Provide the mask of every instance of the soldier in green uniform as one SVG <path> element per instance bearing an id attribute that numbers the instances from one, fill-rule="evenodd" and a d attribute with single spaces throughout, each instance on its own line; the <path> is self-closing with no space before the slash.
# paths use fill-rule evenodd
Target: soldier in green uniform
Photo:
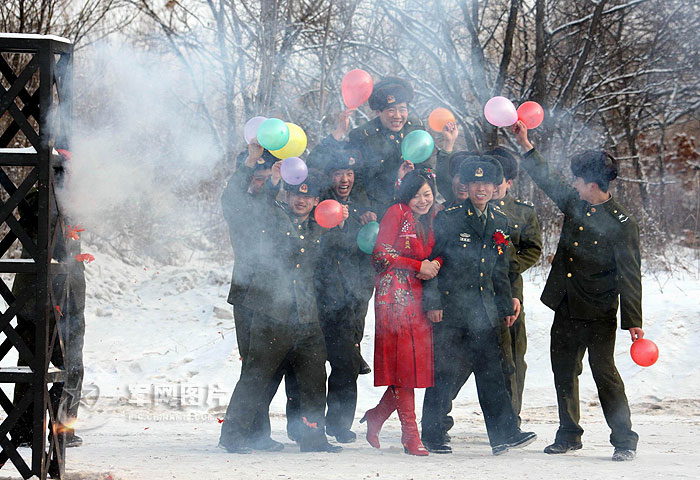
<path id="1" fill-rule="evenodd" d="M 321 258 L 316 273 L 316 283 L 320 322 L 324 333 L 331 371 L 328 379 L 326 433 L 341 443 L 355 442 L 356 436 L 351 430 L 357 404 L 357 380 L 362 364 L 360 345 L 363 337 L 367 304 L 372 296 L 374 271 L 370 256 L 359 249 L 356 238 L 363 225 L 362 217 L 369 209 L 369 203 L 365 194 L 354 188 L 355 171 L 360 168 L 359 153 L 350 149 L 342 148 L 330 153 L 326 165 L 326 171 L 330 185 L 321 195 L 321 200 L 333 199 L 347 207 L 349 215 L 342 228 L 333 229 L 321 238 Z"/>
<path id="2" fill-rule="evenodd" d="M 527 342 L 523 301 L 523 282 L 522 273 L 534 265 L 542 254 L 542 238 L 536 212 L 533 203 L 514 198 L 509 192 L 518 172 L 517 160 L 506 148 L 499 147 L 485 153 L 493 156 L 502 164 L 505 178 L 492 198 L 492 204 L 505 213 L 509 220 L 510 240 L 507 250 L 509 265 L 509 277 L 513 296 L 519 299 L 521 304 L 520 313 L 514 324 L 502 333 L 504 361 L 510 371 L 506 376 L 506 384 L 509 388 L 514 410 L 519 419 L 527 365 L 525 361 Z"/>
<path id="3" fill-rule="evenodd" d="M 254 204 L 255 197 L 263 194 L 263 187 L 272 173 L 271 166 L 279 160 L 257 143 L 253 142 L 237 157 L 237 169 L 230 179 L 222 195 L 222 210 L 229 228 L 230 238 L 235 258 L 228 301 L 233 307 L 235 329 L 240 358 L 243 363 L 247 362 L 250 343 L 251 324 L 255 312 L 243 304 L 254 274 L 258 260 L 264 253 L 259 250 L 260 244 L 257 240 L 257 229 L 249 228 L 250 219 L 241 213 L 250 211 Z M 275 374 L 270 384 L 268 395 L 270 402 L 274 396 L 284 375 L 287 397 L 287 428 L 290 438 L 294 438 L 301 420 L 298 416 L 298 394 L 293 372 L 288 362 L 284 363 Z M 277 451 L 283 449 L 283 444 L 272 439 L 270 427 L 268 408 L 263 408 L 258 412 L 249 436 L 249 446 L 257 450 Z"/>
<path id="4" fill-rule="evenodd" d="M 376 118 L 350 131 L 347 138 L 353 149 L 360 150 L 363 167 L 358 173 L 357 186 L 367 194 L 374 213 L 380 219 L 393 202 L 394 186 L 399 168 L 404 161 L 401 151 L 401 144 L 406 135 L 415 130 L 424 130 L 423 122 L 409 115 L 410 105 L 414 94 L 412 86 L 406 80 L 395 77 L 385 77 L 375 85 L 372 94 L 368 100 L 369 106 L 376 114 Z M 340 116 L 336 131 L 322 142 L 331 147 L 341 142 L 349 127 L 349 116 L 353 110 L 345 110 Z M 438 152 L 438 156 L 448 156 L 457 135 L 456 127 L 449 130 L 447 126 L 443 132 L 444 141 L 443 150 Z M 319 169 L 318 159 L 310 158 L 309 164 Z M 434 167 L 434 160 L 429 159 L 424 164 Z"/>
<path id="5" fill-rule="evenodd" d="M 422 437 L 428 450 L 432 448 L 435 453 L 449 453 L 452 449 L 444 443 L 444 430 L 442 422 L 457 381 L 462 378 L 464 368 L 474 369 L 478 394 L 494 456 L 505 453 L 508 449 L 525 446 L 536 439 L 534 432 L 521 432 L 507 391 L 500 361 L 500 342 L 499 333 L 501 322 L 512 325 L 519 312 L 519 301 L 511 296 L 507 255 L 508 221 L 505 214 L 487 204 L 503 178 L 502 168 L 494 157 L 483 156 L 476 160 L 465 161 L 460 167 L 460 181 L 468 185 L 469 198 L 462 203 L 438 213 L 435 223 L 435 246 L 430 257 L 443 262 L 437 278 L 424 283 L 424 308 L 434 325 L 435 385 L 427 390 L 424 401 L 422 425 Z"/>
<path id="6" fill-rule="evenodd" d="M 578 383 L 584 354 L 588 350 L 589 362 L 604 414 L 611 431 L 610 442 L 615 447 L 612 459 L 616 461 L 634 460 L 638 436 L 632 429 L 630 411 L 622 380 L 615 366 L 614 353 L 618 307 L 620 307 L 621 328 L 629 331 L 633 341 L 643 337 L 642 323 L 639 237 L 637 224 L 608 192 L 609 182 L 617 178 L 617 161 L 605 152 L 588 150 L 571 158 L 571 167 L 575 180 L 572 187 L 551 170 L 548 164 L 527 139 L 527 127 L 520 120 L 512 127 L 518 142 L 525 152 L 521 163 L 532 178 L 555 203 L 565 216 L 558 246 L 541 300 L 555 312 L 551 335 L 551 360 L 557 394 L 560 425 L 554 443 L 545 448 L 545 454 L 559 454 L 582 448 Z"/>
<path id="7" fill-rule="evenodd" d="M 319 199 L 320 182 L 311 176 L 302 184 L 295 186 L 286 185 L 288 203 L 275 202 L 276 187 L 281 179 L 280 171 L 281 161 L 273 165 L 269 186 L 263 195 L 253 197 L 250 209 L 240 209 L 237 214 L 248 219 L 250 229 L 256 229 L 257 252 L 256 267 L 242 302 L 243 306 L 254 312 L 251 326 L 248 359 L 243 365 L 240 378 L 235 388 L 228 406 L 220 437 L 220 446 L 232 453 L 250 453 L 249 438 L 256 414 L 270 401 L 267 395 L 269 383 L 285 359 L 289 359 L 297 380 L 304 426 L 296 439 L 302 451 L 340 451 L 341 447 L 329 444 L 325 435 L 325 414 L 326 351 L 323 333 L 320 326 L 314 284 L 316 265 L 319 257 L 322 229 L 313 219 L 312 212 Z"/>

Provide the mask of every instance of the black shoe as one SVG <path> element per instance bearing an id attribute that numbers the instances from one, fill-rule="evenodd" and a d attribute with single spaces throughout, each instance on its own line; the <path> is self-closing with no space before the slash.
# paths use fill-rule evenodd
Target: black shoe
<path id="1" fill-rule="evenodd" d="M 364 359 L 364 358 L 361 357 L 361 363 L 359 371 L 359 375 L 363 375 L 371 373 L 371 368 Z"/>
<path id="2" fill-rule="evenodd" d="M 225 444 L 220 441 L 218 445 L 219 448 L 225 449 L 228 453 L 249 454 L 253 453 L 252 449 L 246 446 L 239 443 L 227 443 Z"/>
<path id="3" fill-rule="evenodd" d="M 343 444 L 351 443 L 355 442 L 357 437 L 355 433 L 348 429 L 343 430 L 338 430 L 328 434 L 334 436 L 339 443 L 345 443 Z"/>
<path id="4" fill-rule="evenodd" d="M 325 439 L 322 441 L 308 441 L 300 442 L 299 444 L 301 452 L 321 452 L 336 453 L 342 451 L 343 449 L 341 446 L 328 443 Z"/>
<path id="5" fill-rule="evenodd" d="M 561 454 L 565 453 L 569 451 L 578 450 L 582 448 L 582 442 L 575 442 L 555 441 L 554 443 L 544 448 L 544 453 L 551 454 Z"/>
<path id="6" fill-rule="evenodd" d="M 446 443 L 436 442 L 427 442 L 423 440 L 422 442 L 424 446 L 430 453 L 441 454 L 451 454 L 452 450 L 450 446 Z"/>
<path id="7" fill-rule="evenodd" d="M 82 438 L 77 435 L 73 433 L 67 433 L 65 439 L 65 446 L 68 448 L 77 447 L 82 446 L 83 442 Z"/>
<path id="8" fill-rule="evenodd" d="M 636 451 L 634 450 L 622 448 L 615 448 L 612 458 L 613 461 L 633 461 L 636 457 Z"/>
<path id="9" fill-rule="evenodd" d="M 269 437 L 263 437 L 265 438 L 260 438 L 248 444 L 247 447 L 251 448 L 252 450 L 278 452 L 284 449 L 284 444 L 276 441 Z"/>
<path id="10" fill-rule="evenodd" d="M 493 455 L 500 455 L 507 452 L 510 448 L 521 448 L 528 445 L 534 441 L 538 436 L 533 432 L 524 432 L 520 431 L 512 436 L 507 440 L 503 443 L 492 447 L 492 451 Z"/>

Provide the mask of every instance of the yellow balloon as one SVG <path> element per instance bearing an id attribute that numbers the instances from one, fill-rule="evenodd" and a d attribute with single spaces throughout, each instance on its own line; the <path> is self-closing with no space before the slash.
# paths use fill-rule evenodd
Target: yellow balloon
<path id="1" fill-rule="evenodd" d="M 295 124 L 289 122 L 285 122 L 289 129 L 289 139 L 286 145 L 280 149 L 271 151 L 274 156 L 281 159 L 292 157 L 300 157 L 305 152 L 307 144 L 307 138 L 302 128 Z"/>

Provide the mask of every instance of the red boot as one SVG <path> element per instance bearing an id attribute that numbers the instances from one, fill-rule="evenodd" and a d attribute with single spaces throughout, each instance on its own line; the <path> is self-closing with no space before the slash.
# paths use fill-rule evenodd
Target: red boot
<path id="1" fill-rule="evenodd" d="M 401 388 L 395 387 L 398 415 L 401 423 L 402 433 L 402 442 L 405 453 L 418 456 L 427 456 L 429 453 L 422 444 L 416 423 L 414 393 L 414 388 Z"/>
<path id="2" fill-rule="evenodd" d="M 366 438 L 372 447 L 380 449 L 379 434 L 383 424 L 396 409 L 396 401 L 393 387 L 389 386 L 377 406 L 367 411 L 360 421 L 361 424 L 367 421 L 367 429 Z"/>

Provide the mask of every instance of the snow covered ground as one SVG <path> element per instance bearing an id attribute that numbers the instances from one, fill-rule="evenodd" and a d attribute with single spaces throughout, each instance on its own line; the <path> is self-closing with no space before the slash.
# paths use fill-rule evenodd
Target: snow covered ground
<path id="1" fill-rule="evenodd" d="M 537 432 L 539 439 L 526 448 L 493 458 L 489 448 L 472 379 L 459 395 L 453 413 L 457 423 L 452 431 L 454 454 L 421 458 L 405 456 L 400 445 L 400 427 L 397 417 L 390 418 L 381 434 L 382 450 L 373 450 L 364 440 L 365 425 L 354 424 L 359 440 L 338 454 L 303 454 L 285 436 L 283 388 L 271 406 L 273 438 L 286 443 L 284 452 L 233 456 L 217 448 L 220 420 L 240 370 L 231 310 L 226 302 L 232 262 L 196 252 L 186 264 L 178 266 L 127 263 L 84 243 L 83 251 L 95 254 L 96 261 L 86 266 L 88 288 L 85 357 L 85 400 L 76 429 L 85 445 L 67 450 L 68 479 L 193 479 L 302 478 L 347 479 L 392 478 L 402 479 L 523 478 L 700 478 L 700 454 L 695 446 L 700 433 L 700 388 L 698 360 L 700 320 L 700 282 L 696 275 L 644 277 L 645 335 L 659 345 L 661 355 L 657 364 L 647 369 L 636 366 L 629 357 L 630 338 L 627 332 L 618 331 L 616 360 L 632 406 L 634 428 L 641 436 L 636 462 L 619 464 L 610 461 L 612 450 L 588 365 L 581 378 L 582 424 L 585 430 L 583 451 L 552 458 L 541 451 L 553 439 L 557 423 L 556 404 L 548 351 L 552 313 L 538 301 L 546 271 L 534 272 L 525 287 L 529 349 L 527 356 L 529 367 L 524 397 L 523 428 Z M 357 420 L 378 401 L 384 389 L 373 387 L 372 375 L 360 376 Z M 369 314 L 362 350 L 371 364 L 374 318 Z M 0 472 L 0 479 L 20 477 L 9 463 Z M 416 412 L 420 412 L 423 391 L 418 392 Z M 12 365 L 12 357 L 2 363 Z"/>

